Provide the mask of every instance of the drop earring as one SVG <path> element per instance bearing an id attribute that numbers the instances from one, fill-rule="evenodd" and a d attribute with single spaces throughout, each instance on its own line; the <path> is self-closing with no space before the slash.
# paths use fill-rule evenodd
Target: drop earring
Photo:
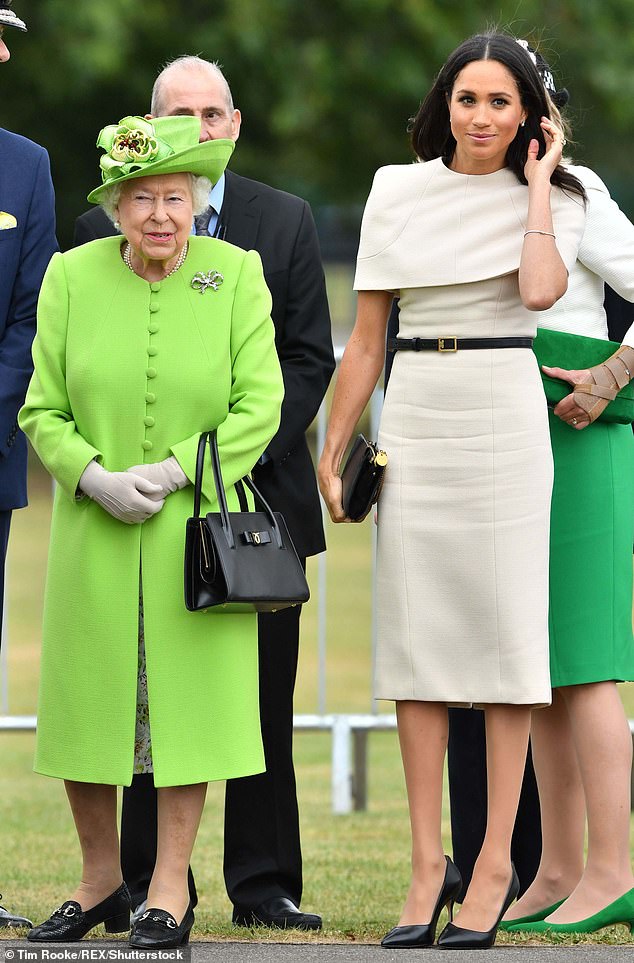
<path id="1" fill-rule="evenodd" d="M 522 120 L 520 124 L 520 125 L 523 129 L 525 126 L 525 120 Z"/>

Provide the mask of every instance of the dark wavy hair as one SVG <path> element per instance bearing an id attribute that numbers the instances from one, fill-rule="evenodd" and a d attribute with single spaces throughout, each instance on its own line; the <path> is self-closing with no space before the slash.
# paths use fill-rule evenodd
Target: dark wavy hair
<path id="1" fill-rule="evenodd" d="M 411 141 L 416 155 L 424 161 L 442 157 L 446 164 L 451 161 L 457 144 L 451 132 L 447 100 L 451 95 L 457 75 L 469 63 L 482 60 L 495 60 L 507 68 L 515 79 L 526 115 L 525 125 L 519 129 L 507 151 L 506 162 L 521 183 L 527 184 L 524 171 L 530 139 L 537 139 L 539 144 L 538 159 L 544 155 L 546 148 L 544 135 L 539 123 L 542 116 L 551 117 L 543 81 L 529 54 L 512 36 L 496 32 L 475 35 L 464 41 L 451 53 L 414 118 L 410 121 Z M 580 181 L 560 164 L 551 175 L 551 183 L 586 200 L 586 193 Z"/>

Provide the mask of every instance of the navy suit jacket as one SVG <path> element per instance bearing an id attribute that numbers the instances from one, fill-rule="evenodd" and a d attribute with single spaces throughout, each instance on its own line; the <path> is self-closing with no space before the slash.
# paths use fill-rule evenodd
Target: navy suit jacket
<path id="1" fill-rule="evenodd" d="M 285 391 L 279 431 L 267 447 L 267 463 L 254 467 L 254 480 L 273 509 L 282 512 L 299 555 L 304 557 L 324 551 L 325 545 L 321 511 L 314 470 L 305 434 L 320 406 L 335 366 L 331 337 L 330 317 L 316 229 L 309 205 L 304 200 L 227 170 L 221 221 L 226 229 L 222 235 L 226 241 L 243 248 L 257 250 L 262 259 L 265 279 L 272 295 L 272 316 L 276 333 L 276 345 L 284 379 Z M 74 242 L 78 244 L 116 233 L 101 208 L 95 208 L 76 220 Z"/>
<path id="2" fill-rule="evenodd" d="M 31 345 L 36 329 L 36 307 L 40 286 L 50 258 L 56 250 L 54 197 L 48 155 L 43 148 L 23 137 L 0 128 L 0 211 L 14 217 L 17 225 L 0 230 L 0 512 L 26 505 L 26 470 L 27 454 L 26 439 L 17 426 L 17 414 L 23 402 L 32 371 Z M 0 224 L 8 219 L 0 217 Z"/>

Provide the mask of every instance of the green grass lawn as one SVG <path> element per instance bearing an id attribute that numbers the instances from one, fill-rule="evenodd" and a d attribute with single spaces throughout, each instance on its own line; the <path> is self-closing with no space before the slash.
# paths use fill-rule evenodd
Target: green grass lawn
<path id="1" fill-rule="evenodd" d="M 375 941 L 396 922 L 408 883 L 409 827 L 402 772 L 395 732 L 375 733 L 369 737 L 369 803 L 367 811 L 334 817 L 330 807 L 330 735 L 298 732 L 295 741 L 305 869 L 304 908 L 324 914 L 324 932 L 316 935 L 257 930 L 258 941 Z M 0 734 L 2 802 L 0 877 L 6 905 L 41 921 L 75 884 L 79 867 L 79 851 L 61 781 L 32 774 L 33 734 Z M 327 712 L 371 712 L 370 597 L 371 521 L 359 525 L 329 526 L 328 613 Z M 50 506 L 50 485 L 44 473 L 33 472 L 30 509 L 14 514 L 9 566 L 9 649 L 10 713 L 35 713 L 42 598 Z M 196 927 L 196 937 L 253 939 L 255 935 L 229 926 L 230 907 L 222 880 L 222 784 L 211 784 L 193 861 L 200 897 Z M 317 711 L 317 599 L 315 594 L 303 615 L 301 660 L 296 699 L 297 712 Z M 617 926 L 596 936 L 566 938 L 563 942 L 634 942 L 625 929 Z M 634 717 L 634 686 L 621 686 L 629 715 Z M 443 828 L 447 851 L 451 851 L 448 816 L 445 811 Z M 316 587 L 315 561 L 310 562 L 311 584 Z M 511 936 L 500 933 L 499 943 L 511 942 Z M 380 711 L 393 711 L 392 704 L 379 704 Z M 529 942 L 526 936 L 516 935 L 512 942 Z M 0 929 L 0 939 L 10 934 Z"/>

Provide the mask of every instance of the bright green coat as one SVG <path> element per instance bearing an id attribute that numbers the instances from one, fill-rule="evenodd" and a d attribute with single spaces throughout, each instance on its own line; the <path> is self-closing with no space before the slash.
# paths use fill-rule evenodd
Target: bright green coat
<path id="1" fill-rule="evenodd" d="M 129 785 L 133 774 L 137 676 L 139 575 L 141 565 L 154 780 L 157 786 L 191 784 L 264 771 L 258 704 L 256 616 L 189 613 L 182 600 L 185 520 L 192 515 L 193 485 L 169 495 L 161 511 L 143 524 L 125 525 L 88 498 L 75 498 L 83 468 L 95 457 L 106 469 L 118 471 L 175 456 L 192 482 L 199 432 L 216 426 L 225 486 L 231 486 L 252 467 L 277 430 L 283 387 L 270 316 L 271 299 L 263 278 L 259 255 L 214 239 L 193 237 L 182 269 L 159 283 L 149 284 L 131 272 L 120 257 L 120 238 L 101 239 L 54 257 L 44 278 L 38 309 L 38 332 L 33 349 L 35 370 L 19 420 L 39 456 L 58 484 L 54 504 L 47 576 L 35 770 L 76 781 Z M 190 285 L 195 272 L 219 271 L 225 278 L 218 290 L 197 291 Z M 205 478 L 206 496 L 211 499 L 214 480 L 208 463 Z M 238 509 L 234 488 L 228 492 L 229 508 Z M 203 498 L 202 513 L 218 508 Z"/>

